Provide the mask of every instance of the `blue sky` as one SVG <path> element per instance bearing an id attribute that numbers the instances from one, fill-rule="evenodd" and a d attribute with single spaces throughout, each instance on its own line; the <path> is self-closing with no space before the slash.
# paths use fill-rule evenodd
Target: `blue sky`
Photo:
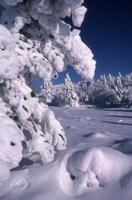
<path id="1" fill-rule="evenodd" d="M 111 73 L 115 75 L 119 71 L 123 74 L 132 72 L 132 4 L 131 0 L 92 0 L 85 0 L 85 6 L 89 9 L 86 15 L 85 20 L 81 28 L 81 35 L 82 39 L 92 50 L 95 56 L 97 63 L 95 78 L 97 78 L 100 74 L 105 73 Z M 55 83 L 63 82 L 64 78 L 66 72 L 70 72 L 69 73 L 73 81 L 73 82 L 77 82 L 81 78 L 73 71 L 72 67 L 68 67 L 67 71 L 61 74 L 58 79 Z"/>

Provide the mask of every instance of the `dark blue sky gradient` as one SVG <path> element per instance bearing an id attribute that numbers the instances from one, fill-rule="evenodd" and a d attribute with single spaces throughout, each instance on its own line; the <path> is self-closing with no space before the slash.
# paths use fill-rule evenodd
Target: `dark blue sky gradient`
<path id="1" fill-rule="evenodd" d="M 96 77 L 101 73 L 109 73 L 115 74 L 119 71 L 124 74 L 125 73 L 130 73 L 132 70 L 132 0 L 86 0 L 85 5 L 88 9 L 85 20 L 82 26 L 82 31 L 81 35 L 84 42 L 90 46 L 94 53 L 97 64 Z"/>
<path id="2" fill-rule="evenodd" d="M 95 56 L 97 63 L 95 78 L 97 78 L 100 74 L 104 73 L 108 74 L 109 73 L 116 75 L 119 71 L 123 74 L 132 72 L 132 0 L 85 0 L 84 4 L 88 9 L 84 22 L 81 28 L 81 37 L 84 42 L 91 48 Z M 78 81 L 80 77 L 79 77 L 70 66 L 67 71 L 70 75 L 73 81 L 74 82 Z M 63 82 L 65 74 L 64 71 L 55 82 L 56 83 Z"/>

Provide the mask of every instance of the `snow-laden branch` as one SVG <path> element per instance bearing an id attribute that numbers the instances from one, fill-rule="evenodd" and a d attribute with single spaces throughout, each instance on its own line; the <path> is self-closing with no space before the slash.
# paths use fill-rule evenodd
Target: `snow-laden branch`
<path id="1" fill-rule="evenodd" d="M 66 17 L 71 17 L 75 26 L 80 26 L 83 21 L 86 12 L 86 8 L 82 6 L 83 0 L 4 0 L 0 2 L 0 84 L 0 96 L 9 108 L 9 111 L 3 114 L 2 110 L 6 107 L 2 102 L 0 113 L 1 118 L 5 120 L 4 124 L 0 126 L 0 132 L 2 132 L 0 139 L 2 141 L 3 134 L 6 142 L 5 147 L 8 150 L 1 149 L 0 160 L 1 166 L 6 166 L 8 171 L 18 165 L 23 156 L 22 148 L 26 149 L 27 155 L 28 155 L 34 152 L 39 154 L 42 161 L 44 162 L 48 162 L 54 159 L 54 155 L 56 151 L 64 149 L 67 143 L 64 131 L 60 123 L 56 119 L 53 112 L 44 104 L 39 102 L 39 100 L 29 86 L 30 78 L 36 75 L 45 81 L 49 81 L 55 77 L 56 77 L 58 72 L 62 72 L 68 64 L 72 64 L 77 72 L 87 79 L 92 79 L 95 71 L 95 62 L 91 51 L 81 40 L 80 35 L 80 31 L 71 28 L 71 25 L 66 23 L 64 19 Z M 6 153 L 10 154 L 11 158 L 6 160 Z M 8 163 L 15 164 L 9 166 Z M 8 135 L 10 131 L 12 135 Z M 22 147 L 22 139 L 24 142 Z M 14 159 L 18 158 L 14 163 Z M 4 179 L 0 178 L 0 182 Z M 8 152 L 14 152 L 11 154 Z"/>
<path id="2" fill-rule="evenodd" d="M 64 22 L 64 17 L 72 15 L 73 23 L 77 26 L 81 26 L 86 12 L 86 8 L 80 5 L 84 2 L 81 0 L 76 1 L 72 1 L 56 0 L 57 1 L 49 0 L 45 0 L 23 1 L 23 3 L 18 3 L 22 1 L 6 1 L 8 0 L 0 2 L 5 8 L 2 13 L 1 19 L 1 23 L 5 26 L 10 30 L 14 37 L 16 41 L 16 50 L 18 57 L 18 59 L 22 66 L 28 66 L 31 72 L 38 75 L 42 78 L 46 80 L 52 79 L 57 72 L 62 72 L 67 64 L 72 64 L 77 72 L 86 78 L 93 78 L 95 69 L 95 62 L 93 59 L 93 55 L 91 51 L 81 40 L 79 34 L 81 32 L 75 29 L 71 30 L 71 25 Z"/>

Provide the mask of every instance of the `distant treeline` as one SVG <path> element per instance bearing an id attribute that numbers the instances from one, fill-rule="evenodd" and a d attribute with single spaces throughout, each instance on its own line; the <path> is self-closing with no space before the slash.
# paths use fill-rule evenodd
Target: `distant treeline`
<path id="1" fill-rule="evenodd" d="M 57 106 L 70 106 L 75 107 L 80 105 L 78 104 L 90 104 L 94 105 L 98 107 L 130 107 L 132 104 L 132 74 L 129 74 L 124 76 L 119 73 L 117 76 L 112 76 L 111 74 L 107 75 L 101 75 L 97 80 L 90 82 L 86 80 L 82 80 L 77 84 L 73 84 L 69 76 L 67 75 L 65 82 L 65 83 L 59 86 L 54 86 L 50 83 L 43 89 L 43 93 L 41 94 L 42 100 L 46 103 L 51 104 Z"/>

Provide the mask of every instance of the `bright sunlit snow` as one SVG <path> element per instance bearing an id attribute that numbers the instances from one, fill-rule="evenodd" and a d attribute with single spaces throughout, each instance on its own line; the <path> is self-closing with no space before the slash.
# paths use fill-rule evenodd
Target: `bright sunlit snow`
<path id="1" fill-rule="evenodd" d="M 0 190 L 0 199 L 5 200 L 23 199 L 30 200 L 41 200 L 49 198 L 51 200 L 75 199 L 84 200 L 103 200 L 101 199 L 115 200 L 119 199 L 124 200 L 131 200 L 132 190 L 131 192 L 132 182 L 132 159 L 131 155 L 132 151 L 131 120 L 131 114 L 130 110 L 122 109 L 105 109 L 101 110 L 86 106 L 82 106 L 79 108 L 52 108 L 55 112 L 57 117 L 61 122 L 65 130 L 68 141 L 68 149 L 60 153 L 59 153 L 53 162 L 47 165 L 42 165 L 37 155 L 26 157 L 22 160 L 19 168 L 11 172 L 11 176 L 2 186 Z M 122 120 L 122 122 L 118 121 Z"/>
<path id="2" fill-rule="evenodd" d="M 84 0 L 4 0 L 0 2 L 0 200 L 82 200 L 132 200 L 132 152 L 131 117 L 132 95 L 132 74 L 124 76 L 120 73 L 115 77 L 111 75 L 102 75 L 99 79 L 94 80 L 96 65 L 92 51 L 81 39 L 81 26 L 84 20 L 87 9 L 84 5 Z M 72 81 L 72 77 L 67 73 L 64 82 L 61 86 L 54 86 L 52 80 L 57 78 L 70 64 L 82 79 L 76 86 Z M 116 106 L 116 110 L 111 108 Z M 39 82 L 35 84 L 35 80 Z"/>

